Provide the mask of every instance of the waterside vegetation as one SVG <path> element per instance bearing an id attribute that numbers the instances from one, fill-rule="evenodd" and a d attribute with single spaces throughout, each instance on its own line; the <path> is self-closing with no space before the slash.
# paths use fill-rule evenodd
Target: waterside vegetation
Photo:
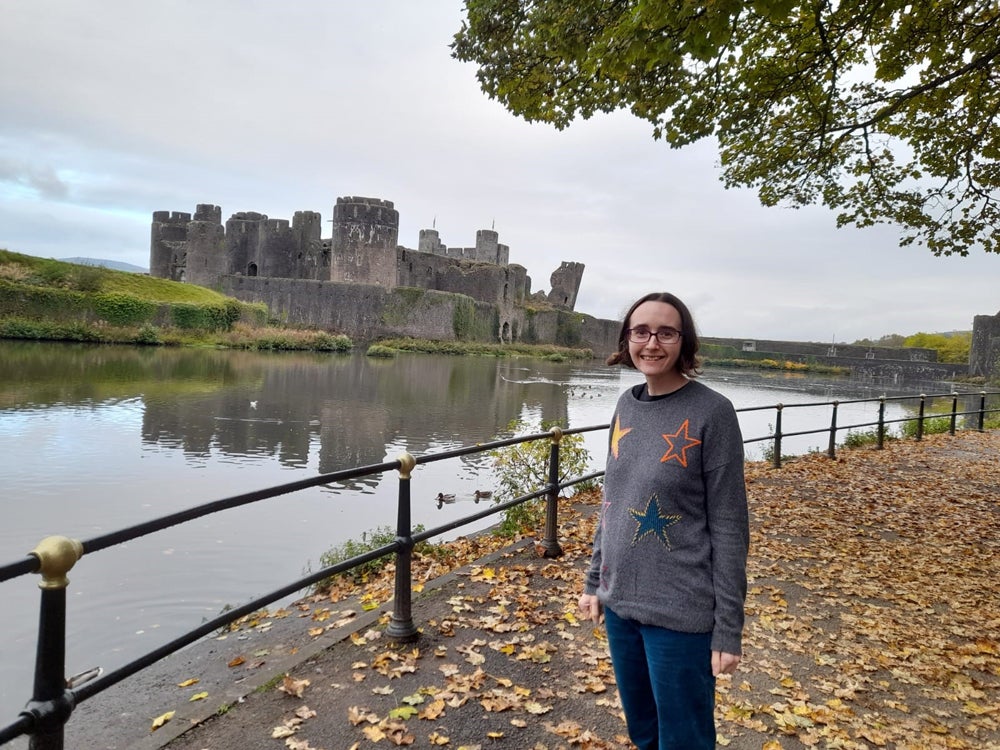
<path id="1" fill-rule="evenodd" d="M 290 327 L 272 318 L 265 304 L 244 302 L 204 287 L 106 268 L 37 257 L 0 249 L 0 338 L 138 345 L 197 346 L 266 351 L 295 350 L 329 352 L 348 352 L 356 346 L 349 336 L 320 330 Z M 367 356 L 391 358 L 402 352 L 495 357 L 533 357 L 555 362 L 592 359 L 600 354 L 590 349 L 541 344 L 419 340 L 410 338 L 392 338 L 370 344 Z M 701 352 L 706 367 L 748 368 L 798 373 L 849 375 L 849 368 L 827 365 L 820 362 L 800 362 L 749 356 L 730 347 L 704 344 Z M 940 361 L 967 361 L 970 333 L 920 334 L 905 339 L 905 345 L 938 348 Z"/>

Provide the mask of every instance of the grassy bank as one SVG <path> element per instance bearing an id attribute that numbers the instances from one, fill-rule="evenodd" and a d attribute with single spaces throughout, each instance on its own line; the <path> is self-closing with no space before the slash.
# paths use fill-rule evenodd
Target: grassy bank
<path id="1" fill-rule="evenodd" d="M 532 357 L 557 362 L 592 359 L 594 355 L 591 349 L 575 349 L 553 345 L 537 345 L 516 343 L 504 344 L 488 344 L 479 342 L 435 341 L 408 338 L 385 339 L 370 346 L 367 352 L 369 356 L 390 357 L 402 352 L 415 352 L 433 354 L 482 356 L 495 357 Z"/>

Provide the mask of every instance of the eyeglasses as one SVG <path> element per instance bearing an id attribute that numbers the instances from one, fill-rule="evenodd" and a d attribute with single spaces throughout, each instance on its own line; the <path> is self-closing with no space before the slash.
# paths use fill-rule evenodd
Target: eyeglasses
<path id="1" fill-rule="evenodd" d="M 671 327 L 661 328 L 654 332 L 644 327 L 637 328 L 629 328 L 626 332 L 629 341 L 639 344 L 646 344 L 654 334 L 658 342 L 662 344 L 673 344 L 678 342 L 682 338 L 683 333 Z"/>

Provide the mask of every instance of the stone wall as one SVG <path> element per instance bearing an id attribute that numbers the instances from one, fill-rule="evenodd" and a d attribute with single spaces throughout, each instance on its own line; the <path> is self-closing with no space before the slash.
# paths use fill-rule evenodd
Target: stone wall
<path id="1" fill-rule="evenodd" d="M 491 305 L 473 300 L 464 296 L 428 290 L 405 288 L 387 289 L 376 285 L 238 276 L 223 276 L 221 292 L 243 301 L 265 303 L 272 317 L 289 324 L 343 333 L 359 341 L 367 342 L 386 337 L 409 337 L 439 340 L 456 340 L 465 332 L 472 332 L 467 338 L 494 342 L 498 340 L 496 309 Z"/>
<path id="2" fill-rule="evenodd" d="M 970 375 L 992 378 L 1000 377 L 1000 312 L 995 315 L 980 315 L 974 317 L 969 369 Z"/>
<path id="3" fill-rule="evenodd" d="M 860 346 L 836 343 L 798 342 L 752 339 L 717 338 L 702 337 L 703 342 L 734 348 L 739 353 L 764 353 L 815 357 L 819 358 L 840 357 L 853 359 L 900 360 L 920 362 L 935 362 L 937 358 L 937 350 L 914 347 L 905 347 L 901 348 Z"/>

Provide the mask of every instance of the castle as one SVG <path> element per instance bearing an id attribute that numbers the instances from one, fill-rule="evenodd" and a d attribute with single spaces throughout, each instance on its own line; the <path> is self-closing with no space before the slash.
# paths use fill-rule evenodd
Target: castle
<path id="1" fill-rule="evenodd" d="M 527 329 L 520 308 L 530 301 L 558 311 L 573 311 L 585 265 L 565 261 L 551 276 L 551 291 L 531 293 L 531 280 L 523 266 L 509 263 L 509 250 L 492 228 L 477 231 L 475 247 L 446 247 L 435 228 L 420 230 L 417 250 L 398 245 L 399 214 L 391 201 L 361 197 L 338 197 L 333 210 L 332 237 L 321 238 L 322 216 L 314 211 L 296 211 L 291 222 L 254 212 L 237 212 L 222 225 L 220 206 L 199 203 L 194 213 L 154 211 L 151 230 L 150 275 L 210 287 L 247 301 L 261 301 L 289 323 L 317 325 L 364 338 L 398 334 L 398 326 L 351 326 L 351 314 L 316 315 L 316 304 L 343 305 L 359 298 L 358 287 L 390 291 L 406 288 L 460 295 L 492 308 L 496 326 L 489 336 L 495 341 L 521 340 Z M 417 327 L 409 333 L 434 338 L 455 338 L 455 330 Z M 335 285 L 291 284 L 287 280 Z M 291 294 L 301 298 L 294 302 L 281 296 Z"/>

